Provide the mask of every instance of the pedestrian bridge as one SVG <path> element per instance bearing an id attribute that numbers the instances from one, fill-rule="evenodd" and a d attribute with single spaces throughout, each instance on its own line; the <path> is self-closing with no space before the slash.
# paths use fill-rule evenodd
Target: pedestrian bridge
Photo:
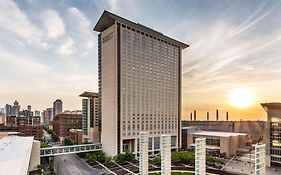
<path id="1" fill-rule="evenodd" d="M 87 152 L 96 151 L 102 150 L 102 145 L 101 143 L 97 143 L 95 144 L 85 144 L 77 145 L 65 146 L 55 147 L 41 148 L 40 156 L 43 157 L 53 156 L 60 155 L 70 154 L 79 153 Z"/>

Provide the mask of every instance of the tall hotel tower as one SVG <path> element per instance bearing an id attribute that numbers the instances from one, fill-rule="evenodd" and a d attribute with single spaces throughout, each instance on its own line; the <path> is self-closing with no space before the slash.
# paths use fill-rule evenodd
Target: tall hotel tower
<path id="1" fill-rule="evenodd" d="M 95 31 L 100 32 L 98 39 L 99 81 L 99 88 L 102 123 L 102 130 L 101 141 L 105 152 L 111 156 L 127 151 L 136 153 L 138 146 L 138 136 L 139 132 L 149 132 L 149 151 L 156 152 L 160 150 L 160 138 L 161 134 L 171 134 L 172 149 L 176 149 L 180 146 L 181 120 L 181 51 L 189 46 L 188 45 L 166 36 L 159 32 L 137 23 L 128 20 L 106 11 L 105 10 L 94 28 Z"/>

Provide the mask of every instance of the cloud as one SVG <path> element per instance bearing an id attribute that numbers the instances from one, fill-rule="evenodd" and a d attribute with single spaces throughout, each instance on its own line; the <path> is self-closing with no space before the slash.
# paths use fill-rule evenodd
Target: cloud
<path id="1" fill-rule="evenodd" d="M 72 30 L 73 30 L 75 35 L 78 33 L 80 34 L 78 40 L 81 40 L 81 42 L 80 42 L 84 47 L 81 48 L 92 49 L 97 45 L 95 44 L 96 38 L 93 33 L 92 26 L 92 25 L 82 12 L 77 9 L 78 8 L 72 7 L 67 10 L 68 17 L 69 19 L 69 23 L 72 27 L 71 31 Z"/>
<path id="2" fill-rule="evenodd" d="M 65 33 L 65 26 L 63 21 L 59 14 L 56 11 L 52 10 L 48 9 L 50 10 L 46 10 L 41 13 L 40 17 L 42 21 L 48 37 L 53 39 L 57 38 L 61 36 Z"/>
<path id="3" fill-rule="evenodd" d="M 7 71 L 8 72 L 11 70 L 8 68 L 13 67 L 12 72 L 14 74 L 23 75 L 27 74 L 36 75 L 34 74 L 38 75 L 42 73 L 48 73 L 49 71 L 49 67 L 37 61 L 36 58 L 28 56 L 25 56 L 21 55 L 20 58 L 17 54 L 9 53 L 6 52 L 2 50 L 0 51 L 1 65 L 1 71 L 5 72 Z"/>
<path id="4" fill-rule="evenodd" d="M 57 49 L 57 53 L 60 54 L 66 55 L 75 53 L 76 50 L 75 49 L 74 44 L 75 46 L 73 39 L 71 37 L 67 37 L 64 41 Z"/>
<path id="5" fill-rule="evenodd" d="M 14 34 L 24 39 L 26 43 L 30 44 L 31 42 L 35 42 L 41 44 L 42 43 L 41 38 L 44 34 L 44 32 L 30 21 L 27 16 L 23 13 L 13 1 L 9 0 L 1 0 L 0 3 L 0 9 L 1 13 L 0 18 L 0 29 L 2 29 L 9 33 Z"/>

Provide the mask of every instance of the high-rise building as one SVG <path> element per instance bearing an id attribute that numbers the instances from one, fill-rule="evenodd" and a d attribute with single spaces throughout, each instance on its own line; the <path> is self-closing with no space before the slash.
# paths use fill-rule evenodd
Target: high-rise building
<path id="1" fill-rule="evenodd" d="M 43 123 L 46 125 L 48 125 L 50 121 L 53 121 L 53 108 L 47 108 L 47 109 L 43 111 Z"/>
<path id="2" fill-rule="evenodd" d="M 11 114 L 11 110 L 12 106 L 8 104 L 6 104 L 5 107 L 5 116 L 10 116 Z"/>
<path id="3" fill-rule="evenodd" d="M 98 104 L 98 93 L 90 92 L 85 92 L 78 96 L 83 97 L 82 102 L 82 123 L 83 137 L 83 141 L 87 142 L 100 143 L 100 119 L 98 109 L 99 111 Z"/>
<path id="4" fill-rule="evenodd" d="M 267 164 L 268 166 L 275 165 L 280 166 L 281 164 L 281 103 L 261 103 L 262 107 L 264 108 L 267 113 L 267 131 L 265 132 L 267 135 L 265 139 L 264 139 L 266 144 Z"/>
<path id="5" fill-rule="evenodd" d="M 161 134 L 170 134 L 172 142 L 172 149 L 180 148 L 181 116 L 181 53 L 188 45 L 171 38 L 159 32 L 137 23 L 128 20 L 106 11 L 104 12 L 94 28 L 95 31 L 100 32 L 98 36 L 98 41 L 99 93 L 101 97 L 102 134 L 101 139 L 104 151 L 111 156 L 115 155 L 121 152 L 129 151 L 135 153 L 137 149 L 138 132 L 149 132 L 149 147 L 154 151 L 160 151 L 160 138 Z"/>
<path id="6" fill-rule="evenodd" d="M 0 114 L 5 114 L 5 108 L 0 108 Z"/>
<path id="7" fill-rule="evenodd" d="M 37 110 L 34 111 L 34 116 L 39 116 L 40 117 L 41 116 L 41 112 Z"/>
<path id="8" fill-rule="evenodd" d="M 18 117 L 19 116 L 20 106 L 18 102 L 19 101 L 15 101 L 13 106 L 11 108 L 11 115 L 13 116 L 17 116 Z"/>
<path id="9" fill-rule="evenodd" d="M 28 105 L 27 108 L 28 111 L 31 111 L 31 105 Z"/>
<path id="10" fill-rule="evenodd" d="M 62 101 L 63 100 L 58 99 L 57 100 L 53 102 L 53 117 L 54 117 L 58 114 L 62 113 L 63 108 L 62 104 L 63 106 Z"/>

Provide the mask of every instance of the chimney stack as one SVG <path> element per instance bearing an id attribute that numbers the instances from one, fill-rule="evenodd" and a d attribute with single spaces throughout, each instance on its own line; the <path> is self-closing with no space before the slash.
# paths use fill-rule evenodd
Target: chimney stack
<path id="1" fill-rule="evenodd" d="M 217 108 L 216 113 L 216 121 L 220 120 L 219 119 L 219 113 Z"/>
<path id="2" fill-rule="evenodd" d="M 194 110 L 194 121 L 196 121 L 196 110 Z"/>
<path id="3" fill-rule="evenodd" d="M 229 116 L 227 111 L 226 113 L 226 121 L 230 120 L 229 119 Z"/>
<path id="4" fill-rule="evenodd" d="M 209 121 L 209 112 L 207 112 L 207 121 Z"/>
<path id="5" fill-rule="evenodd" d="M 190 121 L 192 121 L 192 111 L 190 114 Z"/>

